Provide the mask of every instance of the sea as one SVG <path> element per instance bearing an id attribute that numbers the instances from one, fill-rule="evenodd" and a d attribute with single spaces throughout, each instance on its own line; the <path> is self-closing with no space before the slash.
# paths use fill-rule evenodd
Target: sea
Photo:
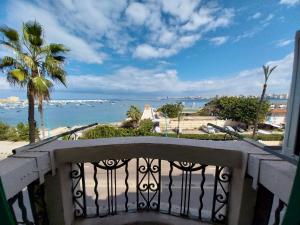
<path id="1" fill-rule="evenodd" d="M 149 105 L 154 108 L 157 108 L 167 103 L 171 103 L 182 102 L 186 108 L 199 108 L 209 101 L 208 99 L 134 99 L 99 99 L 97 100 L 53 100 L 44 104 L 44 118 L 45 126 L 48 130 L 60 127 L 69 127 L 87 125 L 93 123 L 98 123 L 105 124 L 123 121 L 123 120 L 127 118 L 126 113 L 131 105 L 136 105 L 143 113 L 144 106 Z M 2 104 L 0 107 L 0 121 L 11 125 L 15 125 L 20 122 L 27 123 L 27 104 Z M 40 123 L 40 116 L 36 107 L 35 116 L 38 126 Z"/>

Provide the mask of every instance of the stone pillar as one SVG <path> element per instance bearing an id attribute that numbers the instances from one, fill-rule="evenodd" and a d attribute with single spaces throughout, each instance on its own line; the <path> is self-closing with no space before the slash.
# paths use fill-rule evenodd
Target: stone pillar
<path id="1" fill-rule="evenodd" d="M 56 176 L 49 175 L 46 177 L 45 184 L 45 190 L 46 196 L 45 196 L 48 214 L 49 222 L 50 225 L 72 225 L 74 220 L 74 210 L 72 196 L 72 180 L 70 177 L 71 168 L 71 164 L 62 164 L 58 166 Z"/>

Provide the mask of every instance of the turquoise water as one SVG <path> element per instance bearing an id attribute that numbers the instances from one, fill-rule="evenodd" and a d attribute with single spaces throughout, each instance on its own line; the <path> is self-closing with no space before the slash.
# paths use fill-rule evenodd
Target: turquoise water
<path id="1" fill-rule="evenodd" d="M 156 108 L 166 103 L 171 103 L 180 102 L 177 100 L 109 100 L 102 103 L 100 102 L 91 102 L 83 104 L 73 103 L 69 103 L 64 105 L 60 104 L 45 104 L 44 109 L 45 124 L 48 129 L 52 129 L 57 127 L 66 126 L 84 125 L 97 122 L 100 123 L 105 123 L 118 122 L 124 120 L 126 117 L 126 112 L 131 105 L 135 105 L 139 107 L 142 112 L 145 104 L 148 104 Z M 27 123 L 27 107 L 21 108 L 22 107 L 9 108 L 0 107 L 0 121 L 13 125 L 15 125 L 20 122 L 24 122 Z M 209 100 L 179 100 L 184 102 L 186 107 L 201 107 Z M 39 115 L 36 108 L 36 120 L 39 125 Z"/>

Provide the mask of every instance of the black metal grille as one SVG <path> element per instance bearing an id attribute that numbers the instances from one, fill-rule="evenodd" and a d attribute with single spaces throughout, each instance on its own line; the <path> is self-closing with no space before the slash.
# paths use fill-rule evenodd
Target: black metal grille
<path id="1" fill-rule="evenodd" d="M 36 225 L 47 225 L 49 224 L 47 212 L 46 205 L 44 197 L 45 196 L 44 189 L 44 185 L 39 185 L 39 181 L 35 181 L 26 188 L 18 193 L 13 197 L 8 200 L 10 208 L 13 213 L 14 221 L 15 219 L 15 224 Z"/>
<path id="2" fill-rule="evenodd" d="M 73 165 L 73 170 L 70 175 L 73 180 L 73 199 L 76 217 L 103 217 L 121 212 L 154 211 L 189 218 L 197 219 L 203 221 L 211 221 L 225 224 L 227 220 L 227 208 L 229 195 L 230 173 L 230 169 L 226 167 L 202 165 L 198 163 L 181 162 L 147 158 L 140 158 L 136 159 L 106 160 L 90 163 L 80 163 Z M 85 185 L 88 179 L 89 188 Z"/>

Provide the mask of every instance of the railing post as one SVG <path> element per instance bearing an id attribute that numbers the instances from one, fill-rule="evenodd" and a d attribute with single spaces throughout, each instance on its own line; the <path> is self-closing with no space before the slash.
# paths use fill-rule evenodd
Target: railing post
<path id="1" fill-rule="evenodd" d="M 257 200 L 255 210 L 255 214 L 254 216 L 252 225 L 268 225 L 271 213 L 273 202 L 274 196 L 275 195 L 266 188 L 263 185 L 259 184 L 258 187 L 257 196 Z"/>
<path id="2" fill-rule="evenodd" d="M 2 183 L 1 176 L 0 178 L 0 218 L 1 224 L 10 225 L 14 225 L 16 224 L 13 216 L 11 211 L 7 200 L 6 197 Z"/>
<path id="3" fill-rule="evenodd" d="M 28 185 L 28 191 L 31 208 L 32 213 L 35 223 L 35 225 L 47 225 L 49 224 L 45 200 L 45 195 L 44 184 L 40 184 L 39 179 Z"/>
<path id="4" fill-rule="evenodd" d="M 60 164 L 57 168 L 57 172 L 55 176 L 47 175 L 45 181 L 45 193 L 49 222 L 50 225 L 72 225 L 74 220 L 74 211 L 72 195 L 72 180 L 70 177 L 71 168 L 71 164 Z"/>
<path id="5" fill-rule="evenodd" d="M 242 168 L 234 168 L 232 174 L 232 179 L 230 189 L 229 211 L 228 212 L 228 224 L 233 225 L 251 225 L 253 220 L 256 198 L 256 191 L 252 187 L 252 179 L 246 175 L 246 168 L 247 160 L 245 155 L 242 165 Z"/>

